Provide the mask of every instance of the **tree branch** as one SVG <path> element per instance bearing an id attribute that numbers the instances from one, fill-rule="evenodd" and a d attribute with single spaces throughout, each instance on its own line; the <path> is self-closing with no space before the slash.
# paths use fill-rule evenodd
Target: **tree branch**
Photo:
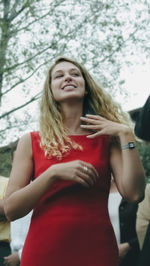
<path id="1" fill-rule="evenodd" d="M 14 124 L 13 122 L 13 125 L 8 126 L 3 129 L 0 130 L 0 134 L 1 134 L 7 131 L 7 130 L 11 130 L 19 126 L 20 128 L 20 126 L 24 126 L 27 124 L 23 121 L 24 122 L 19 121 L 19 122 Z M 35 121 L 30 121 L 30 124 L 37 122 Z"/>
<path id="2" fill-rule="evenodd" d="M 8 16 L 10 4 L 10 1 L 9 0 L 5 0 L 3 1 L 4 7 L 4 19 L 7 20 L 8 20 Z"/>
<path id="3" fill-rule="evenodd" d="M 12 66 L 7 68 L 5 68 L 3 72 L 6 72 L 11 70 L 17 67 L 29 62 L 33 59 L 39 55 L 43 53 L 49 49 L 52 48 L 53 44 L 53 42 L 51 45 L 45 48 L 41 51 L 37 53 L 31 57 L 26 60 Z"/>
<path id="4" fill-rule="evenodd" d="M 38 70 L 40 68 L 44 65 L 48 63 L 49 61 L 50 60 L 46 61 L 38 66 L 31 74 L 24 79 L 22 79 L 14 84 L 14 85 L 4 92 L 2 93 L 2 97 L 3 96 L 9 92 L 13 89 L 20 84 L 24 82 L 34 75 Z"/>
<path id="5" fill-rule="evenodd" d="M 26 9 L 29 3 L 29 0 L 27 0 L 20 10 L 19 10 L 17 13 L 15 9 L 13 10 L 12 8 L 12 12 L 9 18 L 10 21 L 13 21 L 23 10 L 24 12 L 25 7 Z M 18 3 L 19 3 L 19 2 L 18 1 Z M 14 5 L 15 5 L 15 4 L 14 3 Z"/>
<path id="6" fill-rule="evenodd" d="M 11 114 L 12 113 L 13 113 L 18 110 L 24 107 L 37 100 L 37 98 L 38 100 L 41 94 L 41 92 L 39 93 L 32 98 L 27 102 L 9 111 L 1 115 L 0 118 L 1 119 Z"/>
<path id="7" fill-rule="evenodd" d="M 16 0 L 15 1 L 13 5 L 11 11 L 12 9 L 11 15 L 10 13 L 10 17 L 15 13 L 16 11 L 15 12 L 17 5 L 18 7 L 19 2 L 20 1 Z M 12 20 L 10 18 L 8 19 Z"/>
<path id="8" fill-rule="evenodd" d="M 10 31 L 11 36 L 12 36 L 17 33 L 23 30 L 26 30 L 27 29 L 32 25 L 38 21 L 44 18 L 48 15 L 49 15 L 49 12 L 47 12 L 47 13 L 40 17 L 39 17 L 31 22 L 25 26 L 21 28 L 17 29 L 13 31 Z"/>

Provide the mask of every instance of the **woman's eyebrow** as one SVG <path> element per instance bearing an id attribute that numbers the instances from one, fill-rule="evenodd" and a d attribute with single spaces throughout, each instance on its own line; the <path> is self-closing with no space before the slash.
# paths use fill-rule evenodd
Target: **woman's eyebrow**
<path id="1" fill-rule="evenodd" d="M 76 68 L 70 68 L 69 71 L 75 71 L 73 70 L 80 71 Z M 61 70 L 58 70 L 54 73 L 62 72 L 64 71 L 60 69 Z"/>
<path id="2" fill-rule="evenodd" d="M 57 70 L 51 75 L 55 75 L 59 73 L 63 73 L 65 71 L 61 70 Z M 70 71 L 68 72 L 76 71 L 80 73 L 80 70 L 76 68 L 72 68 L 68 70 Z"/>
<path id="3" fill-rule="evenodd" d="M 70 71 L 76 71 L 80 72 L 80 70 L 76 68 L 71 68 Z"/>
<path id="4" fill-rule="evenodd" d="M 54 74 L 58 73 L 62 73 L 64 71 L 60 70 L 56 70 L 58 71 L 54 72 Z"/>
<path id="5" fill-rule="evenodd" d="M 64 72 L 61 70 L 56 70 L 54 73 L 53 71 L 51 75 L 53 76 L 53 77 L 58 74 L 62 74 Z"/>

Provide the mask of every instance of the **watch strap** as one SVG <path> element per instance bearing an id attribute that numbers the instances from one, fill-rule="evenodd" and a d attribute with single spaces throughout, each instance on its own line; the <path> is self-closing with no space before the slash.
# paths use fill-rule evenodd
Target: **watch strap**
<path id="1" fill-rule="evenodd" d="M 121 145 L 121 149 L 123 150 L 130 149 L 134 149 L 136 147 L 136 143 L 134 142 L 128 142 L 127 144 Z"/>

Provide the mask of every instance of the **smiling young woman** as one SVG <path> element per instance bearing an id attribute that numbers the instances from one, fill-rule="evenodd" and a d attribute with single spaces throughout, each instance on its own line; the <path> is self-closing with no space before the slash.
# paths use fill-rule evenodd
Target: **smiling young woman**
<path id="1" fill-rule="evenodd" d="M 51 76 L 52 76 L 51 84 L 51 88 L 54 99 L 58 102 L 63 102 L 67 100 L 69 97 L 69 100 L 73 99 L 75 101 L 78 99 L 83 100 L 85 93 L 85 82 L 81 72 L 78 68 L 71 63 L 69 62 L 61 62 L 57 65 L 56 65 L 52 72 Z"/>
<path id="2" fill-rule="evenodd" d="M 14 220 L 25 215 L 34 208 L 30 227 L 22 255 L 21 266 L 44 266 L 48 265 L 55 266 L 118 266 L 118 250 L 116 240 L 108 214 L 107 203 L 111 177 L 113 175 L 119 191 L 123 197 L 130 201 L 140 201 L 143 197 L 145 185 L 144 171 L 135 145 L 130 146 L 129 143 L 135 144 L 134 134 L 128 124 L 128 119 L 119 106 L 98 86 L 84 67 L 72 59 L 60 57 L 49 70 L 45 83 L 41 102 L 40 127 L 39 131 L 24 135 L 20 140 L 16 151 L 5 201 L 5 211 L 9 220 Z"/>

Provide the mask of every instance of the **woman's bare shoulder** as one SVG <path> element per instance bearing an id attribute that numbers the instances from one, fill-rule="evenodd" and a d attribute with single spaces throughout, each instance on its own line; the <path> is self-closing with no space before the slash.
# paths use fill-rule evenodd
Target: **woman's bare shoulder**
<path id="1" fill-rule="evenodd" d="M 31 134 L 29 133 L 24 134 L 20 139 L 19 139 L 16 151 L 18 152 L 16 153 L 20 153 L 23 149 L 24 151 L 24 153 L 32 154 L 32 150 L 31 139 Z"/>

